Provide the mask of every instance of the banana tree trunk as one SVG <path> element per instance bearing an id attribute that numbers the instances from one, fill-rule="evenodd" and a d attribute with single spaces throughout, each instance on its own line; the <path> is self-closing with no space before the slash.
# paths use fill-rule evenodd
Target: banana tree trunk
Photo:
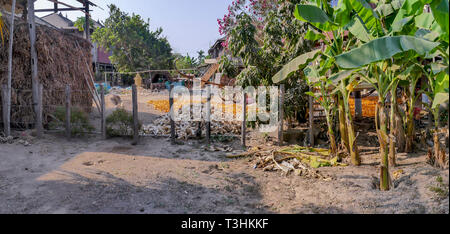
<path id="1" fill-rule="evenodd" d="M 326 118 L 328 129 L 328 136 L 330 141 L 330 145 L 331 155 L 336 156 L 337 152 L 337 149 L 335 137 L 331 120 L 328 111 L 326 111 Z"/>
<path id="2" fill-rule="evenodd" d="M 397 107 L 397 97 L 396 92 L 397 86 L 393 85 L 391 92 L 391 103 L 390 118 L 389 125 L 390 123 L 389 146 L 389 163 L 392 167 L 396 167 L 396 142 L 395 137 L 397 130 L 397 128 L 402 126 L 397 126 L 395 120 L 396 111 L 395 110 Z"/>
<path id="3" fill-rule="evenodd" d="M 388 140 L 387 121 L 387 117 L 385 109 L 385 104 L 384 100 L 380 99 L 379 102 L 379 118 L 378 116 L 379 122 L 379 132 L 380 154 L 381 158 L 380 177 L 380 188 L 382 191 L 386 191 L 390 189 L 390 184 L 391 184 L 389 172 L 389 153 Z"/>
<path id="4" fill-rule="evenodd" d="M 339 129 L 341 137 L 341 144 L 345 147 L 349 154 L 350 154 L 350 150 L 348 138 L 348 130 L 346 126 L 345 111 L 344 102 L 341 96 L 339 95 L 338 99 L 338 103 L 339 121 Z"/>
<path id="5" fill-rule="evenodd" d="M 415 107 L 414 99 L 414 95 L 409 92 L 409 96 L 408 111 L 406 122 L 407 127 L 406 128 L 406 141 L 405 152 L 409 153 L 413 152 L 414 148 L 414 105 Z"/>
<path id="6" fill-rule="evenodd" d="M 432 111 L 434 116 L 435 122 L 435 130 L 433 136 L 433 144 L 434 142 L 433 150 L 433 154 L 429 156 L 430 163 L 434 166 L 443 169 L 445 169 L 446 165 L 446 155 L 441 144 L 439 140 L 439 107 Z"/>
<path id="7" fill-rule="evenodd" d="M 361 165 L 361 161 L 359 153 L 359 150 L 356 143 L 356 137 L 353 124 L 351 113 L 349 109 L 348 102 L 344 101 L 345 109 L 345 119 L 348 132 L 348 140 L 350 153 L 351 161 L 353 165 L 357 166 Z"/>
<path id="8" fill-rule="evenodd" d="M 397 152 L 405 152 L 406 146 L 406 134 L 404 129 L 404 125 L 403 118 L 397 105 L 394 107 L 395 115 L 396 116 L 394 118 L 396 130 L 395 128 L 396 143 L 397 147 Z"/>

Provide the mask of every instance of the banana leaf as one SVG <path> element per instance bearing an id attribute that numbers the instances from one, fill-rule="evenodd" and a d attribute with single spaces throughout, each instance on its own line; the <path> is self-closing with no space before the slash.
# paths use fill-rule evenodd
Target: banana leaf
<path id="1" fill-rule="evenodd" d="M 323 31 L 331 31 L 336 30 L 338 29 L 338 25 L 333 22 L 323 10 L 315 6 L 311 5 L 307 5 L 297 4 L 293 15 L 299 20 L 309 23 L 315 27 Z"/>
<path id="2" fill-rule="evenodd" d="M 316 50 L 312 51 L 301 55 L 297 57 L 288 63 L 288 64 L 284 65 L 282 69 L 271 78 L 274 83 L 278 83 L 284 80 L 292 73 L 300 69 L 302 69 L 317 58 L 321 52 L 320 48 Z"/>
<path id="3" fill-rule="evenodd" d="M 335 57 L 337 63 L 341 68 L 348 69 L 361 67 L 375 62 L 388 59 L 400 53 L 412 50 L 413 51 L 420 55 L 424 55 L 428 54 L 439 45 L 439 43 L 412 36 L 394 36 L 390 37 L 388 36 L 373 40 L 357 48 L 342 54 Z"/>
<path id="4" fill-rule="evenodd" d="M 384 34 L 382 26 L 378 16 L 374 9 L 371 6 L 366 0 L 343 0 L 348 2 L 359 17 L 364 23 L 364 25 L 367 29 L 369 31 L 373 33 L 371 34 L 375 36 L 378 35 L 382 35 Z"/>
<path id="5" fill-rule="evenodd" d="M 434 99 L 432 107 L 434 109 L 438 107 L 442 104 L 448 101 L 449 99 L 449 93 L 437 93 Z"/>
<path id="6" fill-rule="evenodd" d="M 446 34 L 441 37 L 444 41 L 449 42 L 449 0 L 433 0 L 430 5 L 434 18 L 444 32 Z"/>
<path id="7" fill-rule="evenodd" d="M 347 26 L 350 33 L 363 42 L 367 42 L 373 39 L 375 39 L 374 38 L 367 29 L 362 23 L 360 19 L 356 17 L 354 17 L 349 23 Z"/>
<path id="8" fill-rule="evenodd" d="M 420 0 L 405 0 L 398 12 L 393 22 L 391 27 L 393 32 L 400 32 L 403 28 L 403 27 L 407 22 L 404 21 L 408 20 L 408 21 L 413 18 L 412 16 L 423 10 L 424 3 Z"/>

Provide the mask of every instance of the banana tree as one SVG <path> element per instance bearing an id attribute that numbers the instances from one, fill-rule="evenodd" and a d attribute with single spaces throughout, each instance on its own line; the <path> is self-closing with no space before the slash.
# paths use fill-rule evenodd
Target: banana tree
<path id="1" fill-rule="evenodd" d="M 439 43 L 426 40 L 421 38 L 410 36 L 387 36 L 381 38 L 375 39 L 368 42 L 359 47 L 335 57 L 336 62 L 342 69 L 353 69 L 363 67 L 367 67 L 368 72 L 367 76 L 363 76 L 364 80 L 369 83 L 377 90 L 379 98 L 377 108 L 376 124 L 378 131 L 378 136 L 380 144 L 381 165 L 380 178 L 380 190 L 390 190 L 389 161 L 389 154 L 387 124 L 387 118 L 385 110 L 386 97 L 392 86 L 396 85 L 392 68 L 392 62 L 395 58 L 423 56 L 433 51 L 439 44 Z"/>
<path id="2" fill-rule="evenodd" d="M 333 93 L 337 93 L 338 97 L 339 105 L 339 110 L 343 112 L 342 117 L 343 119 L 340 125 L 341 134 L 347 134 L 343 136 L 348 138 L 344 143 L 348 148 L 350 156 L 351 161 L 353 165 L 361 165 L 361 160 L 358 147 L 356 143 L 356 136 L 353 123 L 351 112 L 349 105 L 349 101 L 351 93 L 353 92 L 354 88 L 358 86 L 360 82 L 357 76 L 353 76 L 352 73 L 354 71 L 342 71 L 330 77 L 330 80 L 335 82 L 336 86 Z"/>
<path id="3" fill-rule="evenodd" d="M 317 70 L 312 67 L 307 67 L 304 71 L 307 78 L 306 80 L 308 85 L 314 89 L 318 90 L 320 93 L 308 92 L 306 94 L 312 97 L 316 101 L 323 107 L 326 119 L 327 127 L 327 133 L 330 143 L 330 155 L 335 156 L 337 155 L 337 150 L 336 139 L 333 125 L 336 114 L 336 104 L 334 101 L 335 95 L 330 92 L 334 88 L 332 82 L 325 77 L 317 77 Z"/>
<path id="4" fill-rule="evenodd" d="M 297 5 L 294 14 L 297 19 L 309 23 L 310 29 L 305 36 L 306 39 L 323 43 L 322 49 L 319 55 L 313 60 L 320 65 L 316 70 L 318 77 L 329 77 L 340 72 L 334 62 L 334 56 L 342 53 L 356 42 L 356 38 L 347 38 L 349 35 L 345 32 L 344 27 L 350 21 L 350 12 L 345 4 L 341 4 L 334 10 L 327 1 L 318 1 L 317 6 L 311 5 Z M 339 127 L 342 143 L 346 148 L 351 156 L 354 165 L 360 165 L 359 153 L 355 143 L 355 136 L 351 114 L 349 110 L 347 97 L 349 93 L 347 90 L 343 90 L 344 93 L 340 93 L 341 89 L 336 89 L 335 102 L 339 107 Z M 339 82 L 349 82 L 344 79 L 341 79 L 333 84 L 337 88 Z M 286 65 L 283 69 L 291 67 L 291 63 L 298 59 L 295 59 Z M 295 69 L 301 69 L 305 66 L 294 66 Z M 275 80 L 279 80 L 279 76 L 274 76 Z M 284 75 L 281 75 L 282 79 L 284 79 Z"/>
<path id="5" fill-rule="evenodd" d="M 446 158 L 445 151 L 442 150 L 443 148 L 439 140 L 439 121 L 440 107 L 442 103 L 448 102 L 449 98 L 449 78 L 448 57 L 448 53 L 442 57 L 444 57 L 444 61 L 440 63 L 433 63 L 427 68 L 423 68 L 424 73 L 427 77 L 429 82 L 428 89 L 425 93 L 433 102 L 427 106 L 434 118 L 433 150 L 429 156 L 429 160 L 431 164 L 438 167 L 445 168 Z"/>

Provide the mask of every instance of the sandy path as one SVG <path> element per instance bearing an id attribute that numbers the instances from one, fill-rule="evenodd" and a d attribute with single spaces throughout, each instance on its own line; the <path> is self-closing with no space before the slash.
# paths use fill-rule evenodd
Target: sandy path
<path id="1" fill-rule="evenodd" d="M 165 138 L 143 138 L 139 146 L 131 146 L 129 140 L 119 139 L 101 140 L 97 138 L 67 140 L 57 136 L 46 135 L 43 139 L 35 139 L 30 147 L 14 144 L 0 145 L 0 213 L 449 213 L 448 197 L 440 200 L 428 187 L 436 185 L 436 176 L 442 176 L 448 188 L 448 170 L 438 170 L 424 164 L 424 156 L 413 155 L 408 157 L 399 154 L 400 169 L 405 171 L 395 183 L 397 188 L 388 192 L 381 192 L 375 189 L 373 185 L 377 174 L 377 156 L 368 154 L 363 157 L 363 167 L 321 168 L 322 172 L 334 176 L 334 180 L 327 182 L 290 175 L 286 177 L 274 172 L 265 172 L 253 169 L 252 159 L 226 160 L 223 152 L 206 152 L 197 141 L 190 141 L 183 145 L 171 145 Z"/>

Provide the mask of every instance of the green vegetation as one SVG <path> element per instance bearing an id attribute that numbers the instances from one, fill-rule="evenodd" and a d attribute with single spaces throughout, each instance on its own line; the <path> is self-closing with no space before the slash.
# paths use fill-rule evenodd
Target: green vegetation
<path id="1" fill-rule="evenodd" d="M 367 0 L 340 0 L 337 7 L 332 8 L 326 0 L 297 5 L 294 14 L 298 20 L 308 23 L 309 29 L 305 37 L 313 41 L 322 40 L 326 46 L 321 50 L 301 55 L 288 64 L 272 78 L 274 82 L 281 82 L 300 69 L 308 71 L 304 77 L 311 82 L 322 79 L 331 80 L 336 88 L 334 92 L 338 95 L 340 126 L 347 126 L 349 151 L 354 165 L 360 165 L 348 102 L 349 95 L 362 80 L 369 83 L 377 90 L 379 98 L 375 123 L 380 144 L 381 167 L 380 189 L 390 190 L 389 164 L 395 167 L 395 142 L 392 138 L 397 134 L 407 134 L 406 150 L 410 151 L 414 134 L 412 116 L 413 108 L 419 94 L 424 93 L 434 102 L 429 108 L 435 117 L 436 135 L 439 118 L 439 106 L 448 100 L 448 52 L 449 20 L 448 0 L 399 0 L 393 1 L 387 0 L 371 1 L 377 8 L 373 8 Z M 388 119 L 386 108 L 388 94 L 391 93 L 391 107 L 396 105 L 397 86 L 404 87 L 409 100 L 409 112 L 406 118 L 406 131 L 395 131 L 403 126 L 396 125 L 394 120 L 398 114 L 396 108 L 391 108 L 390 118 Z M 421 75 L 428 77 L 428 84 L 419 92 L 415 91 L 416 83 Z M 435 157 L 441 151 L 437 135 L 434 136 L 434 151 Z M 423 11 L 425 4 L 430 4 L 432 13 Z M 341 132 L 341 136 L 347 135 Z M 345 112 L 343 117 L 341 111 Z"/>
<path id="2" fill-rule="evenodd" d="M 76 21 L 74 22 L 74 26 L 78 28 L 79 31 L 84 32 L 85 23 L 86 21 L 86 17 L 78 17 Z M 90 17 L 89 22 L 90 28 L 93 28 L 94 26 L 94 22 Z"/>
<path id="3" fill-rule="evenodd" d="M 72 136 L 83 136 L 86 134 L 92 133 L 95 129 L 89 122 L 89 117 L 84 111 L 77 107 L 72 107 L 71 110 L 70 125 L 71 123 L 71 132 Z M 49 123 L 49 130 L 57 130 L 65 127 L 66 115 L 66 108 L 62 106 L 57 108 L 52 114 L 55 119 Z"/>
<path id="4" fill-rule="evenodd" d="M 110 115 L 106 118 L 106 132 L 109 137 L 133 136 L 133 126 L 134 124 L 133 119 L 133 115 L 127 111 L 121 108 L 118 108 Z M 142 125 L 143 124 L 139 124 L 139 129 L 141 129 Z"/>
<path id="5" fill-rule="evenodd" d="M 435 194 L 439 197 L 437 198 L 443 199 L 447 198 L 449 195 L 449 187 L 447 183 L 447 185 L 443 182 L 443 178 L 440 176 L 439 175 L 436 179 L 436 182 L 439 184 L 436 186 L 430 186 L 429 189 L 432 192 L 437 193 Z"/>

